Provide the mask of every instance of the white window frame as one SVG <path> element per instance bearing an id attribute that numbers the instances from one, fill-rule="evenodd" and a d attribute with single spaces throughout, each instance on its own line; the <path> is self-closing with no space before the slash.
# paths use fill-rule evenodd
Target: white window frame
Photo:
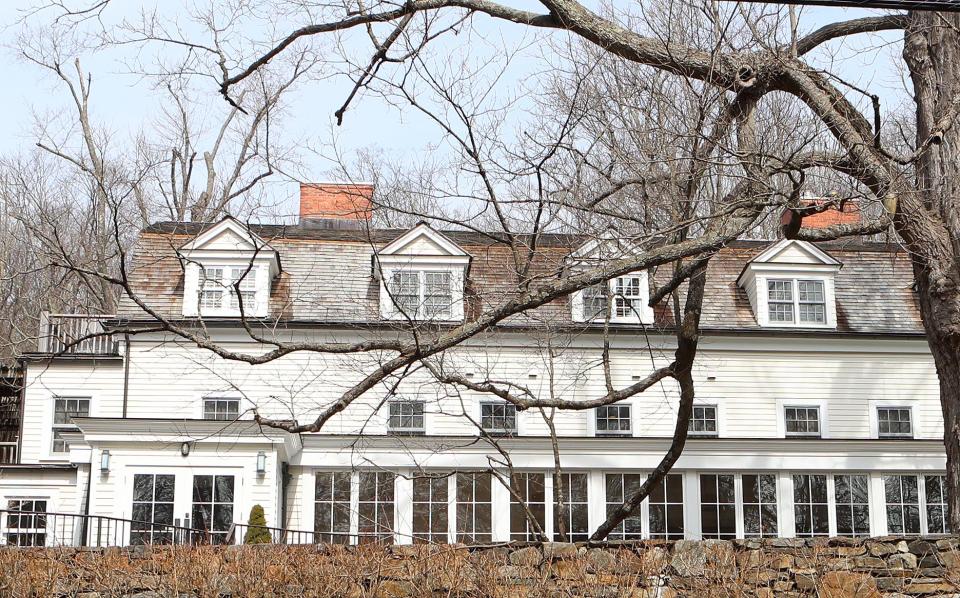
<path id="1" fill-rule="evenodd" d="M 766 270 L 756 275 L 755 279 L 751 279 L 755 287 L 751 287 L 756 295 L 756 314 L 758 323 L 763 327 L 772 328 L 827 329 L 836 328 L 836 313 L 834 280 L 833 276 L 819 272 L 804 273 L 795 269 L 780 272 L 776 270 Z M 823 290 L 824 322 L 799 322 L 800 313 L 799 282 L 812 282 L 821 283 Z M 789 282 L 792 294 L 793 316 L 793 322 L 771 321 L 769 315 L 769 282 Z"/>
<path id="2" fill-rule="evenodd" d="M 714 438 L 720 436 L 721 428 L 721 411 L 718 403 L 694 403 L 690 421 L 688 425 L 688 436 L 707 438 Z M 713 408 L 715 417 L 715 431 L 695 431 L 690 428 L 694 420 L 693 416 L 697 408 Z"/>
<path id="3" fill-rule="evenodd" d="M 54 458 L 66 458 L 71 450 L 68 444 L 65 451 L 54 451 L 55 433 L 59 431 L 74 432 L 80 429 L 74 424 L 56 424 L 56 411 L 57 401 L 61 400 L 72 401 L 83 400 L 87 401 L 88 408 L 86 417 L 90 417 L 94 415 L 94 401 L 92 396 L 72 395 L 53 395 L 50 407 L 50 424 L 47 428 L 47 432 L 49 437 L 46 443 L 48 454 Z"/>
<path id="4" fill-rule="evenodd" d="M 50 519 L 49 515 L 44 517 L 44 527 L 20 527 L 21 517 L 26 517 L 36 525 L 38 515 L 17 516 L 18 528 L 10 528 L 9 519 L 16 511 L 10 510 L 10 503 L 15 502 L 21 503 L 26 502 L 34 503 L 34 509 L 36 509 L 35 503 L 44 502 L 44 513 L 55 513 L 51 496 L 5 496 L 0 501 L 0 508 L 8 511 L 0 515 L 0 522 L 4 531 L 0 539 L 0 546 L 9 545 L 9 539 L 11 535 L 43 535 L 43 544 L 25 544 L 19 546 L 54 546 L 56 529 L 49 529 Z M 31 512 L 40 512 L 35 510 Z"/>
<path id="5" fill-rule="evenodd" d="M 619 402 L 594 408 L 591 413 L 592 417 L 593 429 L 594 435 L 600 437 L 633 437 L 635 429 L 633 413 L 633 404 L 625 402 Z M 630 429 L 617 431 L 605 430 L 601 430 L 598 425 L 600 410 L 610 408 L 614 408 L 618 409 L 627 408 L 627 421 Z"/>
<path id="6" fill-rule="evenodd" d="M 777 436 L 780 438 L 803 438 L 811 440 L 826 439 L 830 438 L 829 423 L 829 413 L 827 401 L 823 399 L 777 399 Z M 819 408 L 820 424 L 820 436 L 789 434 L 786 433 L 786 407 L 801 408 L 808 408 L 815 407 Z"/>
<path id="7" fill-rule="evenodd" d="M 515 405 L 506 401 L 490 400 L 480 400 L 477 405 L 477 422 L 486 433 L 492 436 L 521 436 L 521 413 L 517 410 Z M 483 427 L 483 405 L 494 405 L 498 406 L 503 405 L 514 407 L 514 418 L 515 426 L 512 431 L 499 429 L 489 430 Z"/>
<path id="8" fill-rule="evenodd" d="M 430 264 L 413 264 L 405 266 L 384 267 L 382 271 L 380 290 L 380 305 L 382 317 L 392 320 L 404 320 L 438 322 L 451 322 L 462 321 L 464 316 L 464 300 L 463 296 L 464 270 L 444 263 Z M 434 315 L 427 314 L 425 310 L 426 300 L 427 276 L 431 274 L 443 274 L 448 276 L 450 304 L 445 313 Z M 415 313 L 404 311 L 395 301 L 391 286 L 395 274 L 417 274 L 417 309 Z"/>
<path id="9" fill-rule="evenodd" d="M 622 324 L 652 324 L 654 320 L 653 308 L 648 305 L 649 297 L 649 290 L 648 275 L 646 271 L 637 271 L 605 281 L 607 292 L 607 309 L 609 313 L 611 323 Z M 618 281 L 624 279 L 637 279 L 637 285 L 639 289 L 639 295 L 633 298 L 634 308 L 629 315 L 618 316 L 616 306 L 618 301 L 623 301 L 623 297 L 617 294 Z M 584 290 L 582 289 L 571 294 L 571 316 L 574 322 L 588 322 L 584 312 Z M 592 323 L 602 323 L 606 321 L 606 314 L 602 314 L 589 320 Z"/>
<path id="10" fill-rule="evenodd" d="M 221 418 L 206 418 L 207 411 L 206 407 L 208 402 L 218 401 L 219 402 L 236 402 L 237 406 L 237 420 L 244 414 L 243 403 L 242 397 L 226 395 L 225 396 L 211 395 L 207 395 L 202 397 L 201 402 L 201 413 L 200 418 L 206 421 L 223 421 L 227 422 L 234 421 L 234 418 L 225 419 Z"/>
<path id="11" fill-rule="evenodd" d="M 236 280 L 234 274 L 238 275 L 241 293 L 252 295 L 252 304 L 249 299 L 244 299 L 243 316 L 248 317 L 256 317 L 259 312 L 259 266 L 250 264 L 238 264 L 207 263 L 199 265 L 197 271 L 198 275 L 197 310 L 200 317 L 233 316 L 241 316 L 241 311 L 234 284 Z M 204 303 L 204 294 L 208 292 L 220 294 L 219 305 L 207 307 Z M 220 270 L 220 281 L 207 278 L 206 270 Z M 207 290 L 206 286 L 210 284 L 211 290 Z"/>
<path id="12" fill-rule="evenodd" d="M 916 415 L 918 410 L 914 409 L 914 405 L 901 402 L 875 401 L 871 401 L 870 423 L 871 431 L 871 437 L 879 439 L 913 439 L 917 437 L 917 426 Z M 879 409 L 892 409 L 907 410 L 910 415 L 910 425 L 911 429 L 908 435 L 895 434 L 881 435 L 880 429 Z"/>
<path id="13" fill-rule="evenodd" d="M 771 327 L 825 327 L 829 321 L 828 306 L 828 298 L 826 281 L 816 277 L 780 277 L 772 276 L 765 279 L 764 289 L 767 305 L 766 313 L 768 322 Z M 814 283 L 820 285 L 823 298 L 823 302 L 800 301 L 800 283 Z M 792 304 L 792 321 L 787 322 L 770 320 L 770 303 L 787 304 Z M 772 301 L 769 297 L 769 288 L 771 283 L 788 283 L 791 294 L 791 301 Z M 800 321 L 801 305 L 822 305 L 824 318 L 822 322 L 810 321 Z"/>
<path id="14" fill-rule="evenodd" d="M 397 435 L 425 435 L 427 428 L 427 417 L 426 402 L 420 399 L 396 398 L 387 402 L 386 426 L 388 434 Z M 392 411 L 394 407 L 402 404 L 416 404 L 420 406 L 421 411 L 420 416 L 422 423 L 421 427 L 395 427 L 392 425 L 393 415 Z M 417 417 L 415 414 L 407 417 Z M 401 413 L 398 417 L 405 417 Z"/>

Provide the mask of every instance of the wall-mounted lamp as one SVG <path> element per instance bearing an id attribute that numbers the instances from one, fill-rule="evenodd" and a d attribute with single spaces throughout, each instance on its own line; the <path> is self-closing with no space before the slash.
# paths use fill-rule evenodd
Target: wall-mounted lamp
<path id="1" fill-rule="evenodd" d="M 183 457 L 187 457 L 190 453 L 191 449 L 190 443 L 188 442 L 183 442 L 180 447 L 180 452 Z"/>
<path id="2" fill-rule="evenodd" d="M 110 454 L 109 450 L 103 450 L 101 454 L 100 466 L 100 470 L 102 474 L 108 474 L 110 469 Z"/>
<path id="3" fill-rule="evenodd" d="M 266 471 L 266 455 L 264 451 L 259 451 L 256 458 L 256 473 L 260 474 L 264 474 Z"/>

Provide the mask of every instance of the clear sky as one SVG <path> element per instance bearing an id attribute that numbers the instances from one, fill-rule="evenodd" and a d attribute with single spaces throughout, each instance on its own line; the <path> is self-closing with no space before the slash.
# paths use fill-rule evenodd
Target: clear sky
<path id="1" fill-rule="evenodd" d="M 348 114 L 343 126 L 335 127 L 333 114 L 343 101 L 349 89 L 347 81 L 326 79 L 307 83 L 292 97 L 285 135 L 322 150 L 306 159 L 307 177 L 321 179 L 330 165 L 322 156 L 331 154 L 331 142 L 336 141 L 340 149 L 348 154 L 362 148 L 371 148 L 403 158 L 412 158 L 431 149 L 429 144 L 437 138 L 436 128 L 409 110 L 390 106 L 374 98 L 363 98 Z M 3 0 L 0 4 L 0 38 L 4 45 L 2 57 L 4 89 L 0 97 L 0 156 L 30 151 L 36 140 L 34 129 L 35 119 L 48 120 L 69 107 L 69 99 L 64 88 L 41 69 L 20 59 L 14 49 L 14 39 L 22 31 L 24 11 L 44 0 Z M 84 67 L 93 72 L 94 119 L 108 126 L 115 135 L 130 136 L 156 115 L 162 97 L 145 79 L 129 74 L 116 51 L 85 56 Z M 876 36 L 844 51 L 845 60 L 841 72 L 849 81 L 877 90 L 888 103 L 901 101 L 902 82 L 897 59 L 900 33 L 892 32 L 879 37 L 891 43 L 883 47 Z M 478 27 L 478 34 L 488 36 L 490 43 L 525 48 L 511 67 L 510 76 L 501 84 L 508 91 L 545 66 L 544 46 L 529 43 L 537 36 L 522 27 L 482 19 L 488 22 Z M 801 23 L 804 29 L 810 30 L 829 21 L 863 16 L 867 11 L 853 9 L 802 8 Z M 148 1 L 125 0 L 110 6 L 107 21 L 134 17 Z M 218 110 L 222 107 L 211 80 L 207 96 L 201 99 Z M 44 13 L 28 20 L 34 26 L 43 23 Z M 453 43 L 462 44 L 465 40 L 455 38 Z M 129 57 L 131 48 L 123 50 Z"/>

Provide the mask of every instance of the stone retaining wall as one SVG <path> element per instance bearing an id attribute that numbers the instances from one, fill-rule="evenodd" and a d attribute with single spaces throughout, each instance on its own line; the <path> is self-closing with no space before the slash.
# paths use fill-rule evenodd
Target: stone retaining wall
<path id="1" fill-rule="evenodd" d="M 0 596 L 68 596 L 76 598 L 136 597 L 215 598 L 258 596 L 374 597 L 440 596 L 524 598 L 539 596 L 662 598 L 685 596 L 801 597 L 844 598 L 960 597 L 960 538 L 909 538 L 890 537 L 864 540 L 832 539 L 792 539 L 611 543 L 600 548 L 562 543 L 538 545 L 512 545 L 472 549 L 461 546 L 342 547 L 338 546 L 178 547 L 93 550 L 0 548 Z"/>

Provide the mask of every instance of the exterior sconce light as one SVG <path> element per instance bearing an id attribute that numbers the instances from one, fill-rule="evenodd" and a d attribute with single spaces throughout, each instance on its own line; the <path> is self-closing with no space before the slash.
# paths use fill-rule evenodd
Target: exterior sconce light
<path id="1" fill-rule="evenodd" d="M 190 453 L 191 449 L 190 443 L 188 442 L 183 442 L 180 447 L 180 452 L 183 457 L 187 457 Z"/>
<path id="2" fill-rule="evenodd" d="M 109 473 L 110 467 L 110 454 L 109 450 L 103 450 L 101 454 L 100 468 L 101 473 L 105 475 Z"/>
<path id="3" fill-rule="evenodd" d="M 259 451 L 256 457 L 256 474 L 266 474 L 266 455 L 264 451 Z"/>

